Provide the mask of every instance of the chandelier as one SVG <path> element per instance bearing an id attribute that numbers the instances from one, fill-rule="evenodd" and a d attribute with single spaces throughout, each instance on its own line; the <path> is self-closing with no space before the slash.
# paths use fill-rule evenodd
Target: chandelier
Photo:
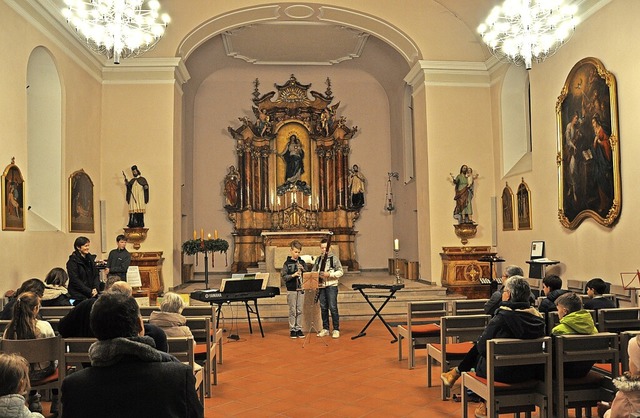
<path id="1" fill-rule="evenodd" d="M 76 33 L 86 41 L 90 48 L 99 53 L 105 55 L 116 64 L 120 64 L 120 59 L 138 56 L 152 49 L 163 35 L 166 26 L 170 20 L 168 15 L 159 13 L 160 5 L 157 0 L 64 0 L 66 7 L 62 12 L 68 23 L 76 29 Z M 147 7 L 142 8 L 144 2 Z"/>
<path id="2" fill-rule="evenodd" d="M 484 23 L 478 27 L 478 31 L 481 35 L 483 40 L 498 57 L 504 57 L 518 65 L 524 63 L 526 69 L 530 69 L 533 61 L 540 62 L 554 54 L 561 45 L 571 37 L 578 22 L 574 16 L 577 11 L 577 6 L 566 4 L 566 0 L 505 0 L 502 6 L 495 6 Z"/>

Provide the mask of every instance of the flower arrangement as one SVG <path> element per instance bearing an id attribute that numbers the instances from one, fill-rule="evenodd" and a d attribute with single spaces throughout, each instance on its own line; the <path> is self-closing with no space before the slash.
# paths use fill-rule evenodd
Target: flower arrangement
<path id="1" fill-rule="evenodd" d="M 226 253 L 229 247 L 229 245 L 227 241 L 223 239 L 196 239 L 185 241 L 182 245 L 182 250 L 185 254 L 190 255 L 194 255 L 198 253 L 211 252 L 215 252 Z"/>

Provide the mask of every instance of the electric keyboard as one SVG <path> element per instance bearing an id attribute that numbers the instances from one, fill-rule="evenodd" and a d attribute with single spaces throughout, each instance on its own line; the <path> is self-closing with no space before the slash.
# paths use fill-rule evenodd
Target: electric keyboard
<path id="1" fill-rule="evenodd" d="M 229 302 L 245 301 L 276 296 L 280 294 L 280 289 L 277 287 L 268 287 L 264 290 L 248 292 L 221 292 L 217 289 L 207 290 L 198 290 L 191 293 L 190 297 L 199 301 L 219 304 Z"/>
<path id="2" fill-rule="evenodd" d="M 394 292 L 403 288 L 404 288 L 404 284 L 400 283 L 401 284 L 353 284 L 352 287 L 353 290 L 368 289 L 380 289 L 389 290 Z"/>

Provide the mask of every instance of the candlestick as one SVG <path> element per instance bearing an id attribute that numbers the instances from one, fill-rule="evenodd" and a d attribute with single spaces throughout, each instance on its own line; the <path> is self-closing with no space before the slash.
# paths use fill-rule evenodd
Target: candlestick
<path id="1" fill-rule="evenodd" d="M 202 228 L 201 227 L 200 236 L 201 242 L 204 238 L 204 229 Z"/>
<path id="2" fill-rule="evenodd" d="M 399 239 L 394 239 L 394 251 L 399 251 L 400 247 L 399 246 Z"/>
<path id="3" fill-rule="evenodd" d="M 216 239 L 217 241 L 218 237 L 218 230 L 214 230 L 214 239 Z"/>
<path id="4" fill-rule="evenodd" d="M 210 233 L 208 233 L 207 238 L 209 240 L 211 240 L 211 236 L 212 237 Z"/>
<path id="5" fill-rule="evenodd" d="M 197 238 L 197 232 L 194 228 L 193 235 L 193 240 L 196 240 Z"/>

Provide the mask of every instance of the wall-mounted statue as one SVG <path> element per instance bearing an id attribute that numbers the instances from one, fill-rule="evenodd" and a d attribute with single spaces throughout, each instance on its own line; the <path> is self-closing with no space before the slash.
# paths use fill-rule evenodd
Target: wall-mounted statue
<path id="1" fill-rule="evenodd" d="M 128 228 L 144 228 L 144 215 L 146 211 L 146 206 L 149 201 L 149 186 L 147 181 L 141 174 L 136 165 L 131 166 L 133 178 L 128 180 L 125 174 L 124 178 L 126 189 L 126 200 L 129 206 L 129 217 Z"/>
<path id="2" fill-rule="evenodd" d="M 285 182 L 289 184 L 296 184 L 300 181 L 301 177 L 305 170 L 304 167 L 304 155 L 305 157 L 304 149 L 301 142 L 295 134 L 290 136 L 283 152 L 278 155 L 284 159 L 286 165 L 285 178 Z"/>
<path id="3" fill-rule="evenodd" d="M 454 199 L 456 203 L 454 208 L 453 215 L 458 221 L 459 224 L 466 223 L 473 223 L 472 216 L 473 212 L 472 205 L 472 201 L 474 194 L 474 180 L 478 178 L 478 174 L 473 174 L 473 170 L 468 165 L 462 165 L 459 174 L 455 177 L 451 172 L 450 175 L 455 187 Z"/>
<path id="4" fill-rule="evenodd" d="M 224 181 L 224 187 L 226 202 L 226 206 L 232 208 L 237 208 L 238 202 L 238 196 L 240 184 L 240 175 L 235 166 L 231 165 L 228 170 L 227 174 Z"/>
<path id="5" fill-rule="evenodd" d="M 359 166 L 354 164 L 352 168 L 349 171 L 349 188 L 351 200 L 351 208 L 360 208 L 364 206 L 365 178 L 359 170 Z"/>

